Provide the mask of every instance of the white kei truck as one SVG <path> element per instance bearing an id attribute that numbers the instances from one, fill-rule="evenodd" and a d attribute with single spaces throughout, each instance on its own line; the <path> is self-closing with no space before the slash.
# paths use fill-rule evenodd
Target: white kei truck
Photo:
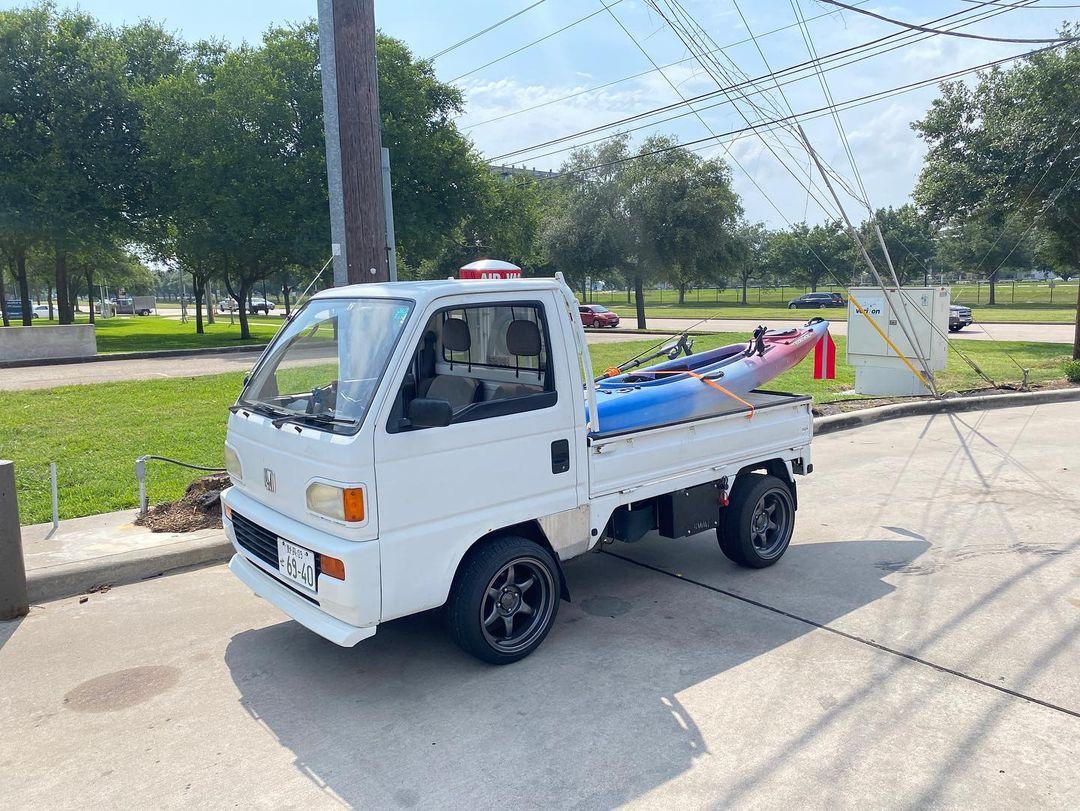
<path id="1" fill-rule="evenodd" d="M 320 292 L 291 318 L 255 365 L 229 418 L 225 454 L 232 485 L 222 496 L 224 526 L 235 549 L 229 568 L 247 586 L 304 626 L 334 643 L 349 647 L 373 635 L 382 622 L 442 606 L 451 635 L 464 650 L 494 665 L 517 661 L 538 648 L 555 622 L 560 600 L 570 599 L 562 564 L 605 543 L 634 543 L 651 531 L 675 540 L 715 528 L 721 551 L 739 565 L 763 568 L 781 559 L 791 539 L 797 505 L 795 476 L 812 472 L 810 398 L 756 390 L 739 403 L 718 392 L 716 414 L 632 431 L 606 432 L 598 419 L 589 348 L 572 291 L 558 279 L 450 280 L 349 286 Z"/>

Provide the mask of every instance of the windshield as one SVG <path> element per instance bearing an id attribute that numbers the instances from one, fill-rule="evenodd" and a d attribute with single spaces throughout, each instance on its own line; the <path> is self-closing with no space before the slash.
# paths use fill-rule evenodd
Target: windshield
<path id="1" fill-rule="evenodd" d="M 359 426 L 371 404 L 376 389 L 411 310 L 411 303 L 392 299 L 321 299 L 309 302 L 279 334 L 240 397 L 239 404 L 282 418 L 319 426 L 353 428 Z"/>
<path id="2" fill-rule="evenodd" d="M 609 312 L 608 308 L 601 305 L 597 305 L 589 305 L 594 313 L 600 313 Z"/>

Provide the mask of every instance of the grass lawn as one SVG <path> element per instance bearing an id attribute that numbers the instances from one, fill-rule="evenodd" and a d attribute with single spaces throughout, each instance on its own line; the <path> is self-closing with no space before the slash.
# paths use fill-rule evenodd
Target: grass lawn
<path id="1" fill-rule="evenodd" d="M 699 304 L 689 301 L 684 305 L 651 303 L 647 305 L 646 316 L 654 318 L 687 318 L 700 319 L 708 317 L 719 319 L 794 319 L 805 320 L 809 313 L 818 314 L 831 320 L 846 320 L 846 308 L 828 308 L 824 310 L 790 310 L 784 305 L 761 306 L 752 304 L 704 303 Z M 975 321 L 1010 323 L 1075 323 L 1076 317 L 1075 305 L 1071 308 L 1050 307 L 1045 304 L 1019 304 L 1014 305 L 1004 304 L 993 306 L 972 306 Z M 609 306 L 624 319 L 623 326 L 633 326 L 636 310 L 631 306 L 627 306 L 623 298 L 623 303 Z"/>
<path id="2" fill-rule="evenodd" d="M 133 470 L 136 456 L 152 453 L 206 466 L 221 466 L 227 410 L 240 392 L 242 373 L 189 378 L 102 384 L 19 392 L 0 392 L 0 457 L 15 460 L 21 520 L 24 524 L 50 521 L 48 462 L 58 461 L 59 501 L 62 519 L 137 506 L 137 485 Z M 958 341 L 954 342 L 999 382 L 1019 381 L 1020 373 L 1003 352 L 1007 351 L 1032 370 L 1033 382 L 1063 378 L 1061 364 L 1069 357 L 1068 345 Z M 812 357 L 768 384 L 768 388 L 810 394 L 819 402 L 849 398 L 855 370 L 843 363 L 845 339 L 838 336 L 838 379 L 831 381 L 812 380 Z M 178 497 L 195 474 L 171 465 L 150 463 L 149 491 L 152 502 Z M 642 341 L 590 345 L 596 372 L 618 364 L 656 342 Z M 961 390 L 981 387 L 982 381 L 953 353 L 940 381 L 943 388 Z M 694 348 L 700 350 L 745 339 L 742 333 L 720 333 L 698 338 Z"/>
<path id="3" fill-rule="evenodd" d="M 97 351 L 102 354 L 121 352 L 219 347 L 265 343 L 270 340 L 283 323 L 281 319 L 253 316 L 249 320 L 252 337 L 248 340 L 241 340 L 239 322 L 230 325 L 228 316 L 221 317 L 213 324 L 204 324 L 205 333 L 200 335 L 195 332 L 194 316 L 185 324 L 177 319 L 151 315 L 145 317 L 123 316 L 96 321 Z M 85 314 L 76 317 L 76 323 L 89 323 Z M 34 322 L 35 326 L 56 323 L 39 319 Z"/>

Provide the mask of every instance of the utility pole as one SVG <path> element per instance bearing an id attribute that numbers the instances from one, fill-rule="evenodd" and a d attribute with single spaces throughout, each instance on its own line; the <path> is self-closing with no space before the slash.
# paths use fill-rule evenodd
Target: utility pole
<path id="1" fill-rule="evenodd" d="M 383 196 L 383 164 L 375 51 L 374 0 L 318 0 L 319 30 L 332 242 L 334 246 L 334 282 L 336 286 L 368 282 L 390 281 L 386 219 Z"/>

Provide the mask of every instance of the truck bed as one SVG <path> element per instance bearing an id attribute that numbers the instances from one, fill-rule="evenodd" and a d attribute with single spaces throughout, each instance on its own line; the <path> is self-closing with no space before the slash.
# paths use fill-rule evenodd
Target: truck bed
<path id="1" fill-rule="evenodd" d="M 606 433 L 602 431 L 589 435 L 590 497 L 594 499 L 618 495 L 617 500 L 625 503 L 727 476 L 733 476 L 742 466 L 773 458 L 792 459 L 801 458 L 808 464 L 813 425 L 810 396 L 758 390 L 745 397 L 756 408 L 751 420 L 746 407 L 730 401 L 719 404 L 717 412 L 705 417 L 637 430 Z"/>

